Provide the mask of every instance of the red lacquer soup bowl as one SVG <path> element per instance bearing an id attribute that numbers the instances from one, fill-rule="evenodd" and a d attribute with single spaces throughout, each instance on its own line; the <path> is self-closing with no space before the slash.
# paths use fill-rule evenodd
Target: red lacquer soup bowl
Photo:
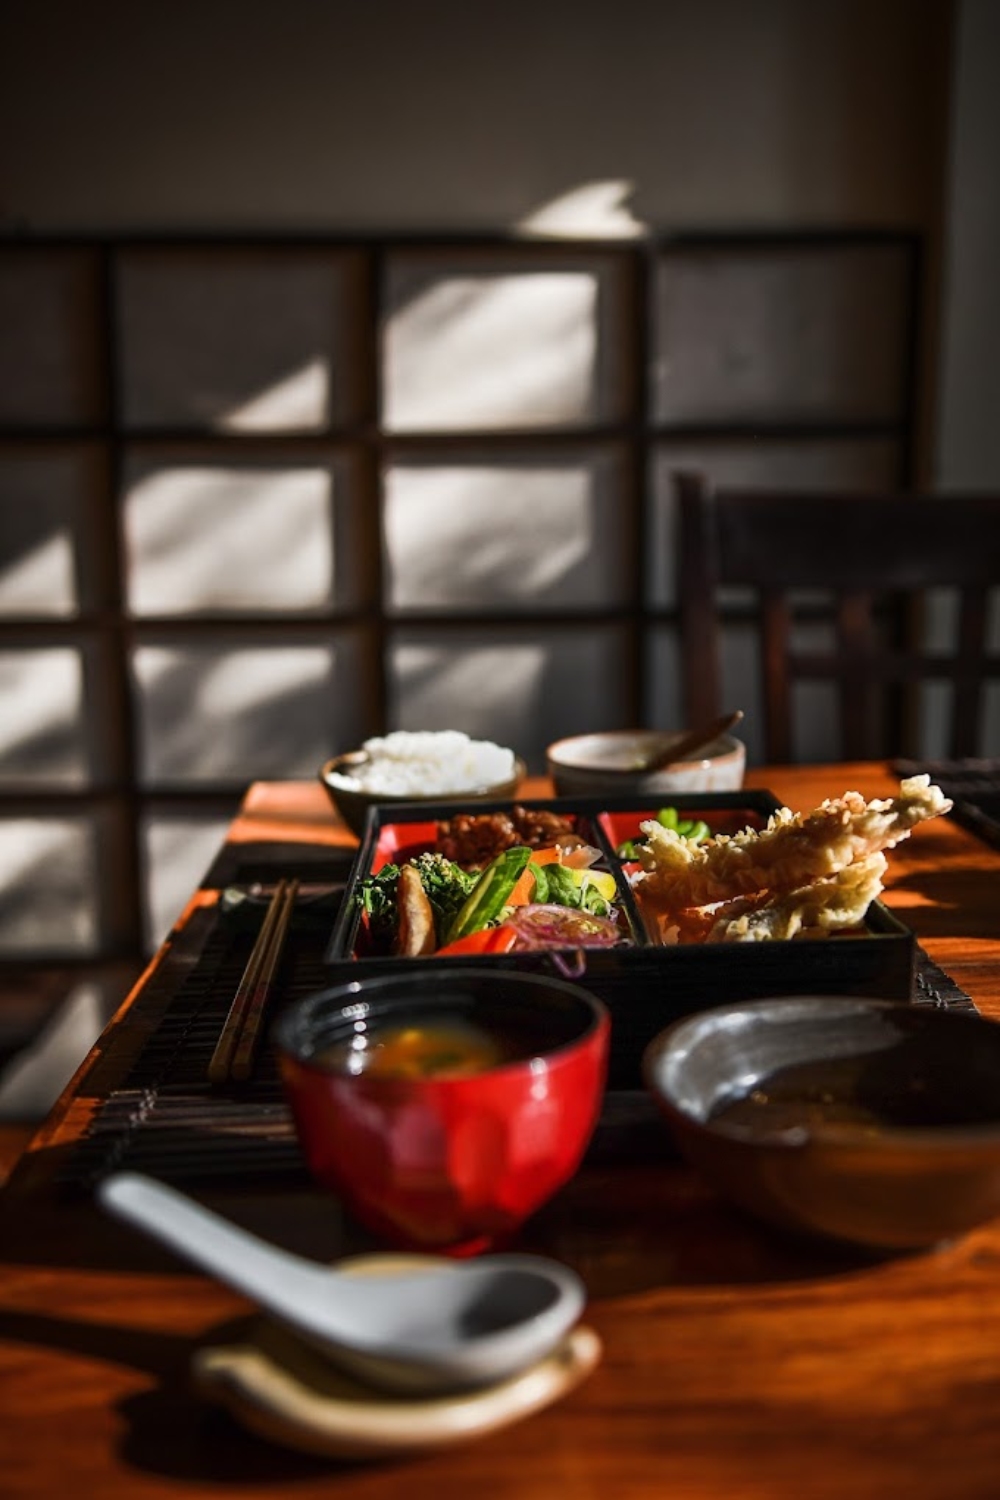
<path id="1" fill-rule="evenodd" d="M 611 1020 L 602 1004 L 585 989 L 557 978 L 514 970 L 492 973 L 426 961 L 395 974 L 352 980 L 307 997 L 285 1011 L 274 1028 L 280 1066 L 303 1154 L 315 1179 L 335 1191 L 359 1223 L 390 1243 L 407 1248 L 469 1255 L 501 1244 L 576 1172 L 599 1116 L 606 1075 Z"/>

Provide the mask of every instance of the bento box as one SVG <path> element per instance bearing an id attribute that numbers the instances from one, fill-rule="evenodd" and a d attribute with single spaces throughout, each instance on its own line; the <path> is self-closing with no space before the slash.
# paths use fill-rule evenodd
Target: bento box
<path id="1" fill-rule="evenodd" d="M 612 947 L 558 946 L 511 952 L 462 952 L 462 962 L 471 966 L 558 973 L 589 989 L 607 1005 L 612 1019 L 609 1088 L 641 1088 L 641 1059 L 646 1046 L 668 1023 L 701 1009 L 736 1000 L 795 994 L 829 994 L 910 1000 L 916 948 L 914 935 L 879 900 L 870 903 L 862 927 L 828 937 L 736 943 L 664 943 L 640 908 L 629 877 L 638 866 L 619 852 L 639 834 L 639 824 L 662 811 L 647 798 L 562 798 L 508 801 L 464 807 L 461 800 L 372 806 L 325 955 L 332 982 L 359 975 L 391 972 L 401 965 L 426 964 L 428 957 L 404 957 L 373 944 L 362 903 L 364 885 L 388 865 L 401 866 L 418 855 L 442 849 L 442 837 L 469 815 L 514 814 L 527 819 L 554 817 L 570 826 L 595 858 L 591 868 L 611 890 L 620 937 Z M 680 820 L 706 823 L 712 834 L 763 828 L 780 803 L 768 790 L 743 790 L 725 793 L 674 794 L 669 801 Z"/>

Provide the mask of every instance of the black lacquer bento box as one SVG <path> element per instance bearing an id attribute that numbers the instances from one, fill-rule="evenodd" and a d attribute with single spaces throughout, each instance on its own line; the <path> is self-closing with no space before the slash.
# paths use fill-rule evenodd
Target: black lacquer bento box
<path id="1" fill-rule="evenodd" d="M 656 817 L 658 808 L 646 798 L 555 798 L 542 801 L 516 799 L 526 811 L 547 810 L 568 819 L 585 840 L 603 852 L 597 867 L 614 873 L 622 915 L 623 943 L 611 948 L 530 951 L 462 957 L 463 966 L 558 973 L 589 989 L 608 1006 L 613 1021 L 608 1087 L 627 1090 L 641 1088 L 641 1060 L 645 1047 L 667 1024 L 690 1013 L 732 1001 L 795 994 L 825 994 L 905 1000 L 911 999 L 916 946 L 914 934 L 879 901 L 870 904 L 863 930 L 819 939 L 733 943 L 664 945 L 648 931 L 628 880 L 628 867 L 615 853 L 622 842 L 638 835 L 640 821 Z M 362 881 L 390 861 L 398 863 L 434 846 L 438 822 L 465 813 L 511 812 L 511 800 L 467 806 L 460 799 L 372 806 L 325 955 L 333 984 L 352 977 L 397 971 L 400 965 L 424 965 L 434 960 L 366 952 L 364 924 L 357 895 Z M 713 833 L 763 827 L 780 804 L 767 790 L 744 790 L 724 793 L 671 794 L 670 803 L 681 818 L 704 819 Z"/>

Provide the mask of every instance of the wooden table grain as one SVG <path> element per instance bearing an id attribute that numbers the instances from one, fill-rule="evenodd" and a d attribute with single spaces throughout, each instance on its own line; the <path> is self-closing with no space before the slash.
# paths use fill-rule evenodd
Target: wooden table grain
<path id="1" fill-rule="evenodd" d="M 604 1340 L 604 1359 L 587 1381 L 561 1403 L 503 1432 L 438 1455 L 377 1465 L 343 1465 L 294 1453 L 250 1435 L 194 1395 L 187 1380 L 192 1352 L 246 1316 L 244 1302 L 80 1202 L 66 1203 L 54 1190 L 55 1171 L 155 1020 L 136 1003 L 169 953 L 164 949 L 124 1005 L 19 1164 L 0 1200 L 0 1494 L 12 1500 L 69 1495 L 114 1500 L 244 1496 L 383 1500 L 403 1494 L 503 1500 L 884 1500 L 996 1500 L 1000 1495 L 1000 1221 L 933 1252 L 884 1260 L 808 1248 L 743 1219 L 676 1160 L 587 1167 L 538 1217 L 525 1241 L 578 1267 L 589 1286 L 587 1320 Z M 993 1020 L 1000 1019 L 1000 855 L 950 821 L 938 819 L 891 853 L 886 899 L 914 929 L 925 948 Z M 317 787 L 304 783 L 254 784 L 228 837 L 232 844 L 342 845 L 350 840 Z M 884 796 L 897 784 L 881 766 L 865 764 L 756 770 L 747 779 L 800 809 L 850 788 Z M 225 1206 L 243 1221 L 321 1251 L 324 1199 L 300 1190 L 295 1195 L 245 1195 Z M 175 962 L 185 922 L 168 947 Z M 187 917 L 213 895 L 193 896 Z"/>

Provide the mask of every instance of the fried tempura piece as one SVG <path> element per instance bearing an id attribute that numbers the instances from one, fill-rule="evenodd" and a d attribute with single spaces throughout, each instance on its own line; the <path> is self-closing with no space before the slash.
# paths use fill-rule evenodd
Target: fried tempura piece
<path id="1" fill-rule="evenodd" d="M 713 921 L 705 942 L 750 942 L 818 935 L 861 925 L 870 902 L 880 894 L 887 861 L 884 853 L 876 852 L 829 877 L 825 877 L 806 887 L 761 899 L 743 898 L 713 910 Z"/>
<path id="2" fill-rule="evenodd" d="M 644 903 L 661 912 L 673 913 L 688 907 L 702 907 L 763 891 L 779 894 L 808 886 L 899 842 L 920 822 L 948 811 L 952 804 L 925 774 L 902 781 L 899 797 L 866 801 L 856 791 L 825 801 L 807 815 L 793 814 L 787 807 L 776 811 L 763 831 L 747 829 L 732 836 L 721 835 L 698 846 L 652 820 L 640 825 L 648 841 L 639 851 L 643 870 L 635 877 Z"/>
<path id="3" fill-rule="evenodd" d="M 684 908 L 673 914 L 659 913 L 643 905 L 644 915 L 651 919 L 660 941 L 668 945 L 697 943 L 744 942 L 819 936 L 861 925 L 870 902 L 880 896 L 887 859 L 879 851 L 841 871 L 800 888 L 777 895 L 765 891 L 716 905 Z"/>

